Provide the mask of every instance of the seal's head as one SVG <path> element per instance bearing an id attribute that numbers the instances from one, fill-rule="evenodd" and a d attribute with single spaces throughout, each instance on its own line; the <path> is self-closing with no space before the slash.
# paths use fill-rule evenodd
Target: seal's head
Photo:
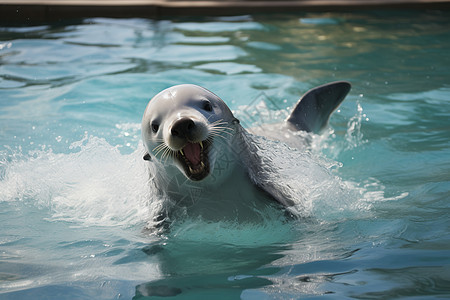
<path id="1" fill-rule="evenodd" d="M 164 164 L 174 165 L 189 179 L 195 181 L 203 180 L 211 174 L 220 148 L 229 143 L 238 122 L 226 104 L 217 96 L 211 92 L 199 86 L 193 85 L 179 85 L 168 88 L 156 95 L 148 104 L 142 120 L 142 137 L 147 153 L 143 158 L 147 160 L 155 159 Z"/>

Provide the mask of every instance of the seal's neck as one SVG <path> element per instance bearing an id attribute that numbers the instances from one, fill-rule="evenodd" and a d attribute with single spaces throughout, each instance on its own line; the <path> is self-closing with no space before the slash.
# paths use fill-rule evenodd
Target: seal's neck
<path id="1" fill-rule="evenodd" d="M 236 165 L 232 170 L 230 175 L 219 184 L 206 184 L 206 182 L 193 182 L 189 180 L 182 182 L 176 180 L 172 181 L 167 191 L 171 200 L 173 206 L 171 219 L 177 219 L 176 215 L 182 215 L 195 218 L 198 217 L 208 221 L 227 221 L 250 222 L 259 222 L 264 220 L 265 216 L 264 211 L 277 204 L 272 201 L 269 195 L 265 193 L 255 185 L 251 181 L 243 165 Z"/>

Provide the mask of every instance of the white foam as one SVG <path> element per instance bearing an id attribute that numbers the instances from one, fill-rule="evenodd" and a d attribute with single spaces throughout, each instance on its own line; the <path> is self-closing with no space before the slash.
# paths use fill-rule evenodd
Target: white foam
<path id="1" fill-rule="evenodd" d="M 52 219 L 74 222 L 84 225 L 90 225 L 95 224 L 104 226 L 133 225 L 147 220 L 149 213 L 149 202 L 151 198 L 147 183 L 148 177 L 139 149 L 128 155 L 121 154 L 116 147 L 110 145 L 103 139 L 91 136 L 72 144 L 70 148 L 74 152 L 65 154 L 39 150 L 31 152 L 28 156 L 15 153 L 10 162 L 4 162 L 3 175 L 0 182 L 0 201 L 24 201 L 51 211 Z"/>
<path id="2" fill-rule="evenodd" d="M 338 218 L 350 214 L 366 212 L 370 209 L 370 205 L 364 200 L 365 192 L 357 183 L 346 181 L 336 175 L 336 171 L 341 167 L 339 163 L 325 157 L 319 153 L 305 150 L 300 151 L 289 147 L 282 143 L 278 143 L 258 138 L 258 147 L 259 155 L 263 157 L 266 164 L 265 169 L 270 181 L 274 184 L 276 188 L 283 191 L 283 194 L 287 195 L 295 202 L 295 206 L 290 210 L 295 214 L 301 217 L 311 217 L 326 220 Z M 367 203 L 362 206 L 361 203 Z"/>

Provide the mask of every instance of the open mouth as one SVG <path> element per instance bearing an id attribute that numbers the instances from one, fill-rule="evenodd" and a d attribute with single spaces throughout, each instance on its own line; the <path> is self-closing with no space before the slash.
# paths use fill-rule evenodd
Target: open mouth
<path id="1" fill-rule="evenodd" d="M 204 179 L 208 175 L 210 171 L 210 166 L 208 157 L 207 153 L 210 146 L 210 141 L 204 141 L 197 143 L 192 143 L 188 142 L 183 148 L 176 153 L 177 158 L 183 167 L 184 170 L 187 177 L 192 180 L 197 181 Z"/>

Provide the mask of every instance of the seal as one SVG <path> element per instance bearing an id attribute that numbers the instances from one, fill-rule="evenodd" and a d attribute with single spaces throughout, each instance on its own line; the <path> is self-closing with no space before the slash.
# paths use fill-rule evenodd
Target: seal
<path id="1" fill-rule="evenodd" d="M 153 186 L 166 201 L 158 215 L 157 222 L 171 221 L 174 211 L 181 207 L 184 214 L 199 216 L 209 220 L 235 219 L 249 221 L 262 212 L 254 206 L 264 202 L 264 207 L 289 207 L 295 204 L 295 200 L 267 178 L 267 172 L 263 158 L 257 155 L 257 147 L 252 134 L 242 127 L 239 121 L 222 99 L 207 89 L 196 85 L 185 84 L 171 87 L 159 93 L 151 99 L 145 110 L 142 121 L 142 138 L 146 153 L 142 157 L 148 162 Z M 279 141 L 284 135 L 279 131 L 302 131 L 318 133 L 327 125 L 330 115 L 344 99 L 350 89 L 350 83 L 340 81 L 327 84 L 309 91 L 300 99 L 293 111 L 283 124 L 273 125 L 277 133 L 272 138 Z"/>

